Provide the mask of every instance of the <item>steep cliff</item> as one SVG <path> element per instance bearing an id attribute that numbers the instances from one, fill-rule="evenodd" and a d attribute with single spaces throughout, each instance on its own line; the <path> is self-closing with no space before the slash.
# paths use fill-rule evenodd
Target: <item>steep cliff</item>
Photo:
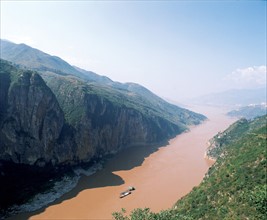
<path id="1" fill-rule="evenodd" d="M 46 85 L 42 78 L 36 73 L 29 71 L 20 71 L 1 60 L 1 97 L 0 104 L 1 108 L 0 135 L 0 151 L 1 159 L 13 161 L 17 163 L 35 164 L 36 163 L 40 165 L 49 161 L 54 162 L 54 149 L 63 127 L 64 123 L 64 115 L 54 95 Z"/>
<path id="2" fill-rule="evenodd" d="M 53 186 L 51 179 L 60 178 L 65 173 L 70 171 L 70 165 L 76 165 L 82 163 L 88 163 L 105 155 L 114 153 L 126 147 L 158 143 L 163 141 L 185 130 L 185 126 L 173 123 L 156 114 L 145 106 L 135 106 L 135 102 L 128 101 L 126 96 L 112 89 L 86 84 L 74 77 L 65 78 L 56 74 L 54 78 L 50 73 L 50 78 L 44 75 L 51 89 L 47 85 L 40 75 L 36 72 L 18 68 L 6 61 L 1 60 L 0 75 L 0 217 L 6 215 L 5 210 L 14 203 L 20 204 L 26 201 L 37 193 Z"/>
<path id="3" fill-rule="evenodd" d="M 144 106 L 133 107 L 135 103 L 132 103 L 119 93 L 110 89 L 101 88 L 101 96 L 94 86 L 86 85 L 75 78 L 65 78 L 56 76 L 46 80 L 52 89 L 50 89 L 38 73 L 26 70 L 18 69 L 5 61 L 1 60 L 1 100 L 0 142 L 1 146 L 0 151 L 0 159 L 20 163 L 42 166 L 49 164 L 76 164 L 82 162 L 89 162 L 92 158 L 116 152 L 121 149 L 131 146 L 157 143 L 165 140 L 185 130 L 185 126 L 173 123 L 155 114 Z"/>
<path id="4" fill-rule="evenodd" d="M 86 84 L 82 81 L 73 77 L 65 77 L 50 73 L 51 74 L 43 74 L 43 76 L 49 86 L 56 96 L 64 112 L 67 124 L 73 129 L 73 138 L 75 141 L 75 158 L 76 162 L 89 161 L 92 157 L 113 153 L 123 148 L 139 145 L 149 144 L 161 142 L 180 133 L 186 129 L 185 125 L 181 124 L 176 124 L 154 113 L 152 108 L 136 103 L 132 99 L 132 94 L 128 95 L 106 86 L 102 87 L 94 84 Z"/>
<path id="5" fill-rule="evenodd" d="M 71 66 L 70 64 L 58 57 L 50 55 L 39 50 L 24 44 L 15 44 L 11 42 L 3 40 L 0 40 L 1 44 L 1 58 L 10 61 L 28 69 L 38 71 L 58 98 L 59 100 L 61 98 L 57 92 L 58 85 L 52 87 L 51 85 L 57 84 L 58 79 L 59 81 L 72 80 L 75 85 L 77 80 L 86 87 L 90 85 L 90 92 L 98 95 L 99 96 L 105 95 L 105 97 L 113 103 L 115 95 L 118 99 L 114 102 L 124 103 L 132 108 L 145 114 L 154 115 L 165 119 L 175 124 L 179 124 L 179 126 L 197 124 L 206 119 L 206 117 L 202 115 L 174 105 L 167 102 L 150 91 L 141 85 L 134 83 L 121 83 L 113 81 L 107 77 L 99 75 L 95 73 Z M 70 88 L 72 87 L 70 83 Z"/>
<path id="6" fill-rule="evenodd" d="M 9 160 L 16 163 L 35 164 L 41 166 L 48 164 L 76 164 L 82 162 L 88 162 L 93 158 L 112 153 L 129 146 L 151 144 L 164 141 L 186 130 L 188 125 L 198 124 L 207 118 L 203 115 L 195 113 L 168 103 L 145 88 L 137 84 L 131 83 L 123 83 L 114 82 L 106 77 L 74 67 L 58 57 L 52 56 L 23 44 L 15 44 L 1 39 L 1 57 L 15 63 L 16 67 L 5 61 L 1 60 L 0 133 L 0 160 Z"/>
<path id="7" fill-rule="evenodd" d="M 124 148 L 132 146 L 153 144 L 162 142 L 188 129 L 186 125 L 199 124 L 207 117 L 170 104 L 138 84 L 121 84 L 99 75 L 76 69 L 58 57 L 51 56 L 24 44 L 18 45 L 8 42 L 1 41 L 1 58 L 7 58 L 11 63 L 1 59 L 0 74 L 0 217 L 5 214 L 6 208 L 15 203 L 21 204 L 39 192 L 53 186 L 53 179 L 62 177 L 73 165 L 92 162 L 105 155 L 115 153 Z"/>

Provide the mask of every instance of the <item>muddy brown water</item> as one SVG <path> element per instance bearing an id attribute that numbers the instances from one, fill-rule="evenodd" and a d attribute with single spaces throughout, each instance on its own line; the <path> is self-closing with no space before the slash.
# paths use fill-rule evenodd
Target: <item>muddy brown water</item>
<path id="1" fill-rule="evenodd" d="M 213 162 L 204 158 L 204 154 L 207 147 L 207 141 L 219 132 L 224 130 L 236 120 L 223 115 L 223 110 L 209 107 L 200 107 L 192 109 L 205 115 L 210 119 L 198 126 L 191 127 L 189 132 L 181 134 L 169 141 L 165 146 L 157 147 L 135 147 L 122 151 L 106 162 L 103 169 L 88 177 L 83 176 L 76 187 L 48 206 L 32 213 L 23 213 L 13 217 L 12 219 L 108 219 L 112 219 L 111 213 L 115 211 L 119 211 L 123 208 L 127 209 L 127 213 L 136 208 L 143 208 L 148 207 L 153 211 L 157 212 L 161 210 L 171 208 L 176 201 L 191 191 L 193 187 L 199 185 L 205 174 Z M 121 199 L 119 197 L 120 193 L 126 190 L 129 186 L 133 186 L 137 189 L 130 195 Z"/>

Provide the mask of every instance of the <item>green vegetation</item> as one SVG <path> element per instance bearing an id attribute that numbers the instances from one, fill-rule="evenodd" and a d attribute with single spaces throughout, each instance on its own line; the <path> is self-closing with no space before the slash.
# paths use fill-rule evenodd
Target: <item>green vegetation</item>
<path id="1" fill-rule="evenodd" d="M 223 132 L 218 133 L 218 134 L 211 139 L 210 142 L 211 147 L 207 150 L 207 156 L 208 156 L 215 159 L 217 158 L 224 153 L 224 151 L 225 147 L 237 141 L 241 138 L 246 134 L 252 130 L 263 126 L 266 124 L 266 120 L 262 120 L 262 118 L 261 117 L 249 122 L 247 119 L 243 118 L 239 120 L 233 124 L 227 129 Z"/>
<path id="2" fill-rule="evenodd" d="M 189 216 L 186 216 L 176 212 L 176 211 L 172 209 L 168 210 L 160 211 L 162 212 L 156 213 L 152 212 L 149 208 L 146 208 L 142 209 L 135 209 L 128 217 L 125 209 L 122 209 L 121 212 L 116 212 L 112 214 L 114 219 L 119 220 L 175 220 L 179 219 L 184 220 L 192 220 L 194 219 Z"/>
<path id="3" fill-rule="evenodd" d="M 2 59 L 0 59 L 1 69 L 0 67 L 0 72 L 1 82 L 3 83 L 5 80 L 6 82 L 8 81 L 12 83 L 16 82 L 18 80 L 20 73 L 21 75 L 23 71 L 18 69 L 9 62 Z"/>
<path id="4" fill-rule="evenodd" d="M 210 142 L 210 146 L 207 151 L 207 156 L 209 156 L 211 158 L 216 159 L 223 153 L 226 146 L 235 141 L 245 133 L 249 130 L 248 121 L 245 119 L 240 119 L 240 120 L 231 125 L 230 127 L 223 132 L 220 132 L 209 141 Z"/>
<path id="5" fill-rule="evenodd" d="M 251 121 L 243 119 L 233 124 L 222 134 L 218 140 L 221 146 L 220 151 L 217 156 L 217 161 L 211 168 L 200 185 L 196 187 L 186 196 L 177 202 L 172 209 L 164 211 L 160 213 L 153 213 L 146 209 L 138 209 L 134 211 L 127 217 L 124 212 L 113 213 L 113 217 L 118 220 L 135 219 L 214 219 L 266 219 L 267 203 L 267 197 L 266 192 L 267 188 L 266 179 L 266 163 L 267 117 L 266 115 Z"/>
<path id="6" fill-rule="evenodd" d="M 89 82 L 85 83 L 82 79 L 72 76 L 62 76 L 49 71 L 41 74 L 47 84 L 55 94 L 60 105 L 64 112 L 67 122 L 73 125 L 79 122 L 79 121 L 88 110 L 88 104 L 85 100 L 90 100 L 94 99 L 101 102 L 110 103 L 115 107 L 132 109 L 141 113 L 146 117 L 152 119 L 156 117 L 162 118 L 173 124 L 178 125 L 181 131 L 186 130 L 186 126 L 192 124 L 197 124 L 204 120 L 205 116 L 186 110 L 170 104 L 164 101 L 155 95 L 148 91 L 154 98 L 147 95 L 143 95 L 133 91 L 130 91 L 126 88 L 118 88 L 113 86 L 101 84 L 94 82 Z"/>

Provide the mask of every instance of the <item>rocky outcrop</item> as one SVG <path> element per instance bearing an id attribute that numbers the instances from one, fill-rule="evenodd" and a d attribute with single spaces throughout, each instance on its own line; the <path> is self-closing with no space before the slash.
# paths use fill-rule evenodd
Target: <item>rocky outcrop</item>
<path id="1" fill-rule="evenodd" d="M 3 81 L 2 82 L 5 86 L 1 87 L 1 119 L 0 124 L 1 128 L 0 133 L 0 153 L 1 159 L 13 161 L 17 163 L 36 164 L 41 166 L 49 162 L 56 163 L 57 158 L 54 158 L 54 153 L 57 141 L 61 133 L 64 123 L 64 115 L 54 95 L 46 85 L 42 78 L 36 73 L 28 71 L 24 71 L 17 75 L 17 79 L 15 82 L 11 82 L 11 74 L 5 71 L 1 62 L 1 73 Z"/>

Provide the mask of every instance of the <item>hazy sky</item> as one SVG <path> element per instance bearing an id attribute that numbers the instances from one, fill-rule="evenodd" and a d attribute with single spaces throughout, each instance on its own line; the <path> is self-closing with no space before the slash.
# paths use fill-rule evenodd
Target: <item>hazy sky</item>
<path id="1" fill-rule="evenodd" d="M 58 56 L 72 64 L 108 77 L 116 81 L 140 83 L 159 95 L 176 100 L 231 88 L 253 88 L 266 85 L 266 1 L 101 1 L 9 1 L 1 0 L 1 38 L 18 43 L 25 43 L 52 55 Z"/>

